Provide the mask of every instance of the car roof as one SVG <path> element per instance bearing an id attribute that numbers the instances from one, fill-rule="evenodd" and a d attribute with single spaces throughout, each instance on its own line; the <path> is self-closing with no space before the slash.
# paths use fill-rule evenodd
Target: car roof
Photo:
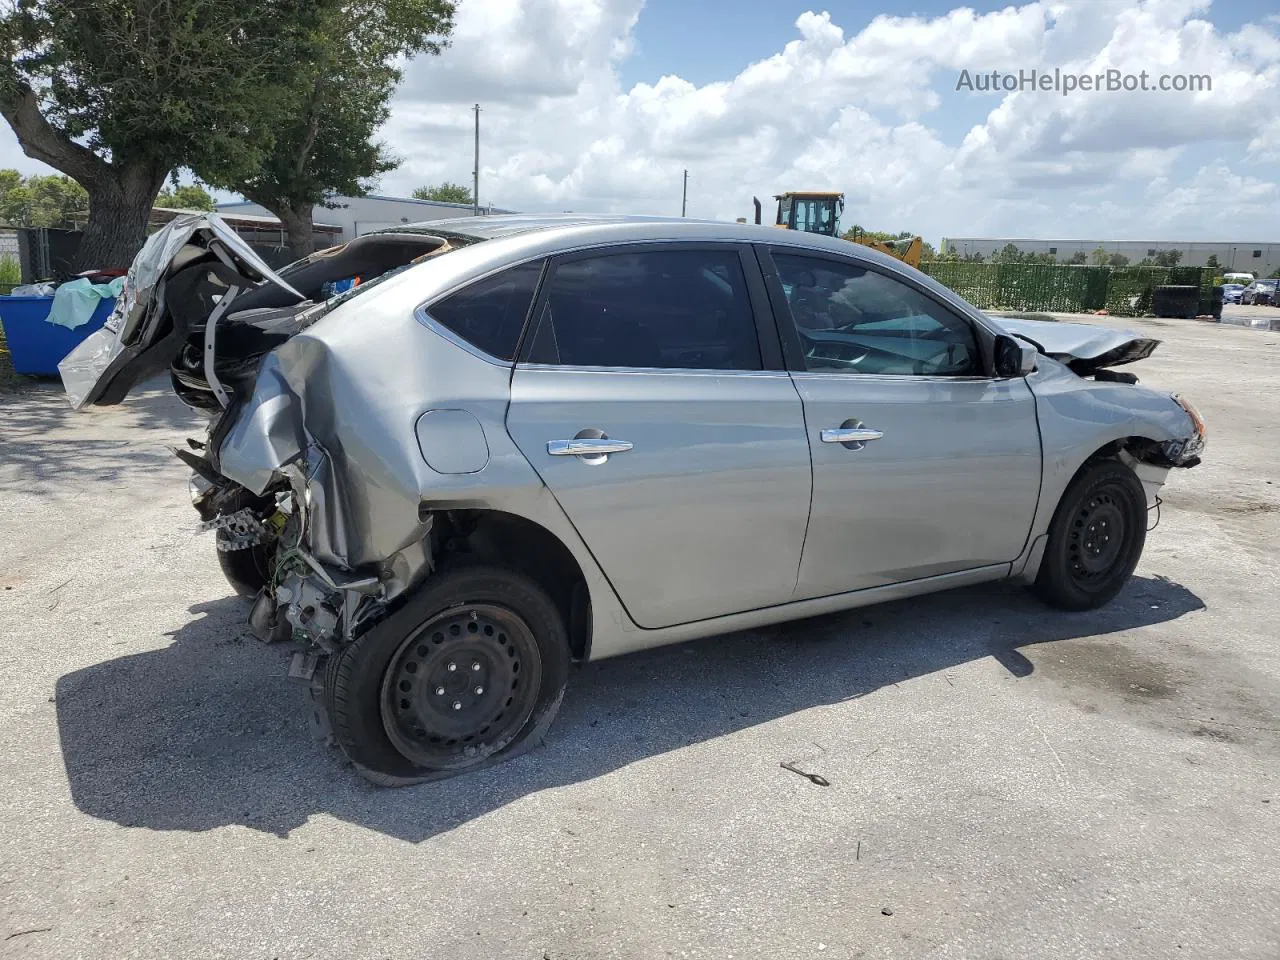
<path id="1" fill-rule="evenodd" d="M 526 214 L 452 218 L 419 222 L 386 228 L 377 232 L 421 232 L 445 234 L 478 240 L 499 238 L 540 231 L 597 224 L 613 224 L 714 223 L 718 221 L 636 215 L 599 215 L 566 213 L 562 214 Z"/>
<path id="2" fill-rule="evenodd" d="M 864 259 L 901 269 L 904 263 L 869 247 L 840 238 L 784 229 L 775 226 L 692 218 L 634 215 L 588 215 L 582 214 L 536 215 L 510 215 L 455 218 L 401 225 L 382 232 L 424 232 L 466 241 L 522 239 L 549 252 L 597 243 L 618 243 L 655 241 L 720 241 L 766 243 L 775 246 L 794 246 Z"/>

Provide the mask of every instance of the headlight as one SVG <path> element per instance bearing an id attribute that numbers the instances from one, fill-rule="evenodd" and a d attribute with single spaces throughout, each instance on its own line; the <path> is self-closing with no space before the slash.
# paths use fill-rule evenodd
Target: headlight
<path id="1" fill-rule="evenodd" d="M 1200 440 L 1203 441 L 1207 438 L 1207 428 L 1204 420 L 1197 410 L 1185 396 L 1179 394 L 1172 397 L 1175 401 L 1189 416 Z"/>
<path id="2" fill-rule="evenodd" d="M 1175 466 L 1192 466 L 1199 462 L 1199 456 L 1205 448 L 1207 431 L 1203 418 L 1191 403 L 1179 394 L 1171 397 L 1188 416 L 1193 427 L 1193 434 L 1184 438 L 1171 439 L 1160 445 L 1166 461 Z"/>

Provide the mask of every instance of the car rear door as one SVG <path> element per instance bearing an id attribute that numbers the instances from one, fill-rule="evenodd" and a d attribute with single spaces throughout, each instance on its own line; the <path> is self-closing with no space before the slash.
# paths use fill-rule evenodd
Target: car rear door
<path id="1" fill-rule="evenodd" d="M 760 254 L 794 379 L 803 401 L 813 462 L 813 504 L 796 597 L 821 596 L 1012 561 L 1025 545 L 1039 495 L 1041 456 L 1034 398 L 1024 379 L 992 378 L 984 361 L 981 333 L 969 319 L 900 278 L 859 260 L 778 247 Z"/>
<path id="2" fill-rule="evenodd" d="M 507 424 L 511 436 L 562 506 L 636 624 L 657 628 L 775 604 L 792 598 L 808 516 L 811 474 L 801 401 L 782 361 L 762 282 L 749 246 L 725 243 L 649 243 L 595 248 L 553 259 L 543 283 L 521 358 L 514 370 Z"/>

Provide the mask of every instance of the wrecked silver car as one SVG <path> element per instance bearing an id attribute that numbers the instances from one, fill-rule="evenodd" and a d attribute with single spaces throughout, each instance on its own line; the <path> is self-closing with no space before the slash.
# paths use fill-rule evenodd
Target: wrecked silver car
<path id="1" fill-rule="evenodd" d="M 512 757 L 538 740 L 558 710 L 572 662 L 986 581 L 1018 577 L 1048 603 L 1072 611 L 1106 604 L 1128 581 L 1144 546 L 1149 511 L 1170 468 L 1195 466 L 1205 444 L 1204 424 L 1187 400 L 1140 387 L 1120 366 L 1150 355 L 1156 340 L 1093 326 L 992 319 L 919 272 L 865 247 L 817 235 L 706 221 L 567 217 L 486 217 L 428 223 L 366 236 L 274 272 L 214 217 L 184 217 L 151 238 L 135 262 L 115 316 L 61 364 L 75 406 L 117 403 L 141 377 L 165 370 L 184 402 L 211 415 L 207 434 L 175 452 L 191 467 L 195 507 L 215 535 L 226 578 L 254 603 L 249 618 L 258 637 L 306 643 L 291 672 L 311 682 L 341 748 L 362 773 L 379 784 L 417 782 Z M 332 284 L 358 277 L 359 285 L 331 296 Z"/>

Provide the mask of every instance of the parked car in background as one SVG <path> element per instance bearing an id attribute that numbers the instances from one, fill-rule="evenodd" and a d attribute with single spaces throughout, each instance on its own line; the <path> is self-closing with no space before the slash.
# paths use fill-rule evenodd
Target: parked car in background
<path id="1" fill-rule="evenodd" d="M 1244 285 L 1237 283 L 1225 283 L 1223 286 L 1223 301 L 1231 303 L 1240 303 L 1242 291 L 1245 289 Z"/>
<path id="2" fill-rule="evenodd" d="M 1109 602 L 1127 582 L 1145 545 L 1149 512 L 1170 469 L 1199 463 L 1205 426 L 1189 402 L 1110 368 L 1147 357 L 1159 341 L 1101 326 L 993 319 L 919 271 L 865 246 L 798 231 L 683 219 L 493 216 L 402 226 L 317 255 L 274 273 L 214 217 L 177 220 L 147 241 L 114 322 L 61 365 L 74 406 L 117 403 L 140 375 L 168 368 L 178 395 L 211 418 L 207 435 L 174 452 L 192 468 L 195 506 L 215 535 L 227 579 L 254 602 L 249 622 L 262 639 L 306 642 L 290 672 L 310 682 L 343 752 L 365 776 L 379 784 L 418 782 L 500 761 L 536 744 L 560 706 L 571 663 L 986 581 L 1017 578 L 1058 609 L 1086 610 Z M 315 300 L 326 283 L 357 274 L 363 283 L 328 300 Z"/>
<path id="3" fill-rule="evenodd" d="M 1239 303 L 1246 305 L 1277 305 L 1278 300 L 1277 291 L 1280 281 L 1276 280 L 1256 280 L 1243 289 Z"/>

